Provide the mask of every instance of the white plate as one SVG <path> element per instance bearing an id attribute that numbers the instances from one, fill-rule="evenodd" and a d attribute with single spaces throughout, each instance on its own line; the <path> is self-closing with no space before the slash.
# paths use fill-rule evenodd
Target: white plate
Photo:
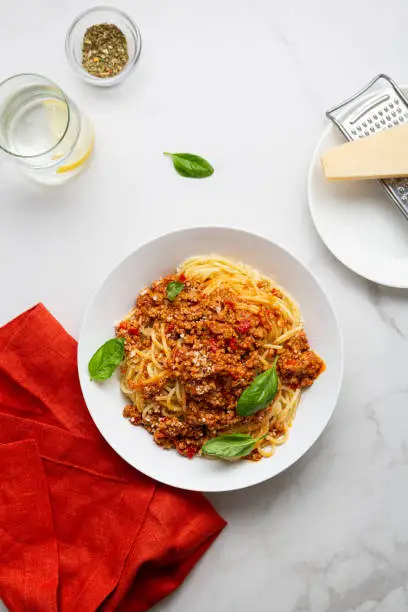
<path id="1" fill-rule="evenodd" d="M 78 364 L 81 386 L 91 416 L 104 437 L 120 456 L 140 471 L 163 483 L 186 489 L 206 491 L 222 491 L 238 489 L 258 483 L 274 476 L 291 465 L 309 449 L 324 429 L 335 407 L 342 379 L 342 344 L 337 320 L 327 297 L 317 281 L 303 264 L 281 247 L 263 238 L 243 231 L 224 228 L 194 228 L 167 234 L 140 247 L 114 269 L 92 299 L 84 318 L 79 339 Z M 303 396 L 288 442 L 277 450 L 274 456 L 256 463 L 245 461 L 234 463 L 197 458 L 190 460 L 182 457 L 175 451 L 167 451 L 158 447 L 147 432 L 140 427 L 133 427 L 121 414 L 127 399 L 120 393 L 117 375 L 101 383 L 90 382 L 87 367 L 88 361 L 96 349 L 113 334 L 114 323 L 121 319 L 133 305 L 138 292 L 154 280 L 174 270 L 179 263 L 189 256 L 214 252 L 243 261 L 272 276 L 298 300 L 305 319 L 307 333 L 312 345 L 326 362 L 327 370 Z"/>
<path id="2" fill-rule="evenodd" d="M 371 281 L 393 287 L 408 288 L 408 222 L 396 208 L 377 181 L 348 181 L 330 182 L 325 179 L 321 165 L 320 158 L 323 153 L 334 146 L 344 143 L 345 139 L 334 125 L 329 124 L 315 150 L 308 175 L 308 195 L 310 211 L 317 230 L 326 245 L 336 258 L 353 271 Z"/>

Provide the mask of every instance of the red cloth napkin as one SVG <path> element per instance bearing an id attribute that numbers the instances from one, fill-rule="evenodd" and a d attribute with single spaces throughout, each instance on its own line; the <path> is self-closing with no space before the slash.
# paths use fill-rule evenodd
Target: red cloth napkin
<path id="1" fill-rule="evenodd" d="M 76 368 L 76 343 L 42 305 L 37 305 L 0 329 L 0 597 L 11 611 L 26 612 L 115 610 L 137 612 L 145 611 L 179 586 L 188 573 L 226 524 L 201 494 L 174 489 L 154 482 L 129 466 L 103 440 L 90 417 L 81 393 Z"/>

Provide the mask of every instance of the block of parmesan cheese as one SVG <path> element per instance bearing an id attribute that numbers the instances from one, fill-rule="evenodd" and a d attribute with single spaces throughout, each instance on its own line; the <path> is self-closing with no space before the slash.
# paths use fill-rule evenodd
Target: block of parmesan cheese
<path id="1" fill-rule="evenodd" d="M 325 177 L 330 180 L 346 180 L 369 179 L 408 177 L 408 122 L 380 132 L 367 137 L 338 146 L 326 152 L 321 159 Z"/>

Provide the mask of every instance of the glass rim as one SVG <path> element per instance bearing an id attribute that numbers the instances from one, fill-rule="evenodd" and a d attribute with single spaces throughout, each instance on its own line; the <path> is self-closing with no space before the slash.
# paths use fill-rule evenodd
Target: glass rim
<path id="1" fill-rule="evenodd" d="M 65 128 L 61 136 L 53 146 L 43 151 L 30 155 L 22 155 L 9 150 L 0 143 L 0 149 L 6 153 L 20 159 L 30 159 L 40 157 L 51 152 L 61 143 L 68 131 L 71 120 L 71 112 L 70 105 L 68 98 L 64 92 L 55 82 L 41 74 L 35 73 L 18 73 L 7 78 L 0 82 L 0 93 L 3 85 L 15 79 L 23 77 L 38 77 L 54 87 L 60 92 L 67 109 L 67 120 Z"/>

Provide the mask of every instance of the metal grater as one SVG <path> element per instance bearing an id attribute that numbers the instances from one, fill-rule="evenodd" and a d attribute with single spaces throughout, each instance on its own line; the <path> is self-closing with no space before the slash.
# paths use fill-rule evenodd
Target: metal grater
<path id="1" fill-rule="evenodd" d="M 391 78 L 384 74 L 380 74 L 376 77 L 365 87 L 354 95 L 335 107 L 327 111 L 326 115 L 339 129 L 348 140 L 356 140 L 395 126 L 408 121 L 408 99 Z M 397 179 L 388 179 L 379 181 L 395 205 L 408 221 L 408 178 L 399 178 Z"/>

